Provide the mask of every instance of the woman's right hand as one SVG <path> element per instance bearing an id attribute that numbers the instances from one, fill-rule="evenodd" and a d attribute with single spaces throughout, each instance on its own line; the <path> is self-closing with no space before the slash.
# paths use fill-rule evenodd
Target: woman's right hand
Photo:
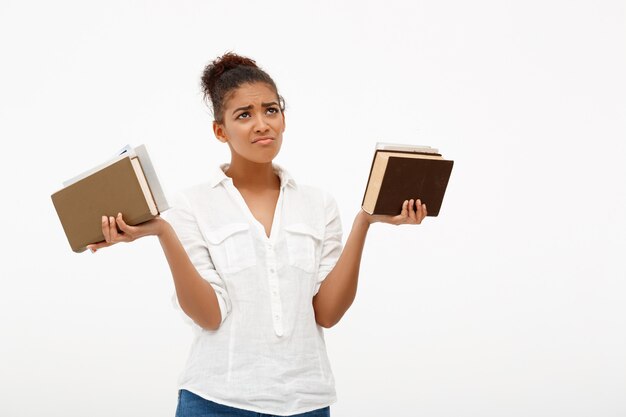
<path id="1" fill-rule="evenodd" d="M 158 216 L 153 219 L 135 226 L 131 226 L 125 223 L 120 212 L 117 217 L 109 216 L 102 216 L 102 230 L 105 240 L 100 242 L 91 244 L 86 247 L 94 253 L 101 248 L 107 247 L 120 242 L 131 242 L 141 237 L 153 235 L 159 236 L 163 231 L 167 222 Z M 118 230 L 118 226 L 121 231 L 121 234 Z"/>

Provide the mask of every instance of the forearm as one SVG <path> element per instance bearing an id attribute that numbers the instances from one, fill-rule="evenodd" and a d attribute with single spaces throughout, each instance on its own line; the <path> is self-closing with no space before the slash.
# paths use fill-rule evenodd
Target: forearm
<path id="1" fill-rule="evenodd" d="M 369 223 L 360 211 L 353 223 L 352 228 L 342 252 L 335 266 L 325 279 L 313 300 L 313 304 L 317 323 L 326 328 L 331 327 L 337 323 L 349 308 L 354 300 L 356 295 L 360 265 L 366 237 L 369 227 Z"/>
<path id="2" fill-rule="evenodd" d="M 184 312 L 198 325 L 209 330 L 214 330 L 218 328 L 221 322 L 221 315 L 215 291 L 209 283 L 202 278 L 191 261 L 174 230 L 166 221 L 161 232 L 158 236 L 172 274 L 179 303 Z"/>

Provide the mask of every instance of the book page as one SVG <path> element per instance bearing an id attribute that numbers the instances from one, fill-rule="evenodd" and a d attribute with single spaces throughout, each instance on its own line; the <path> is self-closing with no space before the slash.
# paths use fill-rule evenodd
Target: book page
<path id="1" fill-rule="evenodd" d="M 63 182 L 63 187 L 66 187 L 114 163 L 127 156 L 134 157 L 136 156 L 133 147 L 130 145 L 126 145 L 115 154 L 112 158 L 105 162 L 78 175 L 67 180 Z"/>
<path id="2" fill-rule="evenodd" d="M 423 145 L 413 145 L 393 143 L 381 142 L 376 142 L 376 149 L 382 150 L 395 151 L 402 151 L 415 152 L 428 153 L 439 154 L 438 149 Z"/>
<path id="3" fill-rule="evenodd" d="M 142 169 L 147 181 L 159 212 L 163 212 L 169 208 L 165 195 L 159 181 L 155 170 L 148 154 L 146 147 L 142 144 L 134 149 L 136 155 L 139 159 Z"/>

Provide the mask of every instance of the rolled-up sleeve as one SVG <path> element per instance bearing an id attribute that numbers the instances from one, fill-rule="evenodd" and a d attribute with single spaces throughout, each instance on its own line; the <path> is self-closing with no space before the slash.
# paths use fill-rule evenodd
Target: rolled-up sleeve
<path id="1" fill-rule="evenodd" d="M 223 323 L 231 309 L 231 304 L 224 281 L 215 268 L 210 256 L 207 244 L 200 230 L 191 206 L 187 198 L 182 193 L 175 196 L 172 200 L 171 209 L 163 213 L 163 218 L 171 224 L 181 243 L 188 255 L 190 260 L 197 270 L 201 277 L 207 281 L 215 291 L 217 298 L 221 314 L 221 323 Z M 172 305 L 183 314 L 185 322 L 189 324 L 194 323 L 183 311 L 178 301 L 177 293 L 174 293 L 172 297 Z"/>
<path id="2" fill-rule="evenodd" d="M 317 294 L 322 283 L 327 276 L 332 270 L 337 262 L 343 250 L 342 235 L 342 227 L 339 210 L 335 199 L 330 194 L 325 192 L 324 195 L 325 230 L 317 279 L 317 282 L 314 291 L 314 295 Z"/>

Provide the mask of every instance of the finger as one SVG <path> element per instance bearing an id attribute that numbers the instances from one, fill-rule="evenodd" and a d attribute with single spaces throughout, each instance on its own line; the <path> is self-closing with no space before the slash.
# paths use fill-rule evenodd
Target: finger
<path id="1" fill-rule="evenodd" d="M 87 249 L 91 250 L 93 252 L 91 253 L 95 253 L 98 250 L 105 247 L 111 246 L 111 243 L 105 242 L 107 241 L 103 241 L 101 242 L 96 243 L 88 245 L 87 244 Z"/>
<path id="2" fill-rule="evenodd" d="M 401 213 L 397 215 L 390 218 L 391 219 L 384 222 L 397 225 L 404 223 L 408 215 L 408 199 L 403 202 Z"/>
<path id="3" fill-rule="evenodd" d="M 416 206 L 416 218 L 417 224 L 420 224 L 423 219 L 423 205 L 420 199 L 417 199 Z"/>
<path id="4" fill-rule="evenodd" d="M 102 216 L 102 230 L 104 238 L 106 242 L 110 242 L 110 234 L 109 221 L 107 216 Z"/>
<path id="5" fill-rule="evenodd" d="M 114 217 L 110 215 L 109 219 L 110 231 L 111 242 L 117 242 L 119 241 L 118 237 L 119 239 L 117 228 L 117 224 Z"/>
<path id="6" fill-rule="evenodd" d="M 412 221 L 416 221 L 417 219 L 415 210 L 414 205 L 415 202 L 412 198 L 409 202 L 409 220 Z"/>
<path id="7" fill-rule="evenodd" d="M 128 238 L 125 240 L 129 241 L 133 241 L 133 232 L 132 234 L 133 228 L 124 222 L 123 217 L 121 213 L 118 213 L 118 215 L 116 218 L 116 222 L 120 230 L 124 233 L 122 236 Z"/>
<path id="8" fill-rule="evenodd" d="M 401 212 L 399 216 L 404 217 L 408 215 L 408 200 L 405 200 L 403 203 Z"/>
<path id="9" fill-rule="evenodd" d="M 427 208 L 425 203 L 424 202 L 423 207 L 424 219 L 427 215 Z"/>

